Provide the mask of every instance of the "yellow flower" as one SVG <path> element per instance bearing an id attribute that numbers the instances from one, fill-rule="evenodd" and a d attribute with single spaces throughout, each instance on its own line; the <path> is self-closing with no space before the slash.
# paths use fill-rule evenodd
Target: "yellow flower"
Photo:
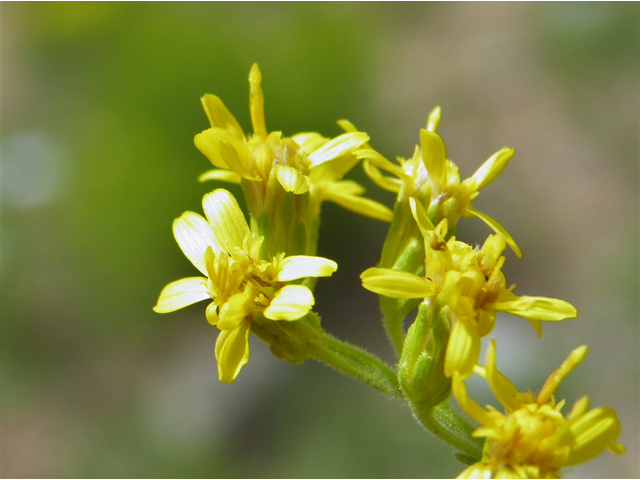
<path id="1" fill-rule="evenodd" d="M 506 257 L 501 256 L 507 240 L 499 233 L 489 236 L 481 248 L 474 248 L 451 237 L 446 243 L 447 220 L 443 219 L 434 229 L 423 206 L 411 197 L 410 202 L 413 215 L 425 240 L 425 276 L 419 276 L 409 272 L 384 268 L 370 268 L 361 274 L 364 288 L 379 294 L 394 298 L 423 298 L 430 304 L 441 308 L 451 328 L 447 349 L 444 369 L 447 377 L 458 371 L 463 377 L 470 374 L 479 356 L 481 344 L 480 338 L 487 335 L 493 328 L 498 311 L 525 317 L 541 336 L 541 321 L 558 321 L 577 316 L 575 308 L 565 301 L 543 297 L 517 296 L 511 292 L 514 287 L 508 288 L 501 269 Z"/>
<path id="2" fill-rule="evenodd" d="M 420 129 L 420 147 L 416 146 L 411 159 L 397 158 L 399 164 L 394 164 L 371 148 L 363 148 L 355 152 L 358 157 L 365 160 L 363 165 L 368 176 L 380 187 L 398 194 L 398 201 L 405 203 L 412 197 L 418 199 L 426 208 L 433 224 L 437 224 L 443 219 L 447 218 L 450 229 L 454 229 L 459 217 L 477 217 L 487 224 L 492 230 L 503 235 L 507 243 L 520 258 L 521 253 L 515 242 L 505 229 L 493 218 L 475 209 L 471 203 L 477 196 L 480 190 L 493 181 L 504 169 L 515 153 L 513 149 L 505 147 L 495 153 L 470 177 L 461 182 L 457 165 L 447 158 L 445 144 L 442 138 L 435 132 L 440 121 L 440 107 L 436 107 L 430 114 L 426 129 Z M 396 178 L 383 175 L 381 169 L 393 174 Z"/>
<path id="3" fill-rule="evenodd" d="M 189 277 L 170 283 L 163 289 L 154 310 L 159 313 L 171 312 L 205 299 L 214 300 L 206 309 L 206 319 L 220 330 L 215 349 L 220 380 L 231 384 L 249 358 L 248 340 L 251 324 L 257 313 L 272 321 L 291 321 L 301 319 L 310 311 L 314 303 L 313 293 L 305 286 L 286 283 L 308 277 L 330 276 L 337 268 L 336 263 L 328 259 L 311 256 L 286 256 L 283 252 L 267 261 L 260 259 L 259 255 L 262 238 L 254 239 L 241 210 L 233 196 L 227 190 L 217 189 L 203 197 L 203 206 L 207 219 L 194 212 L 186 212 L 174 221 L 173 228 L 175 238 L 185 255 L 205 277 Z"/>
<path id="4" fill-rule="evenodd" d="M 261 75 L 258 66 L 253 64 L 250 74 L 250 110 L 254 134 L 246 136 L 237 121 L 217 96 L 209 95 L 202 96 L 202 103 L 211 124 L 210 128 L 195 136 L 195 145 L 219 170 L 211 170 L 200 177 L 201 181 L 213 179 L 242 184 L 247 198 L 251 214 L 256 218 L 263 212 L 278 211 L 281 194 L 277 189 L 297 195 L 309 193 L 308 220 L 312 222 L 319 213 L 321 201 L 330 200 L 354 212 L 390 222 L 391 212 L 387 207 L 361 196 L 365 189 L 352 181 L 339 180 L 359 162 L 352 152 L 367 142 L 369 138 L 364 132 L 346 133 L 330 140 L 316 133 L 301 133 L 289 138 L 283 137 L 281 132 L 267 132 L 264 115 L 264 98 L 260 87 Z"/>
<path id="5" fill-rule="evenodd" d="M 504 414 L 489 406 L 485 410 L 467 396 L 466 388 L 459 374 L 455 372 L 452 382 L 454 396 L 463 410 L 482 426 L 472 435 L 486 438 L 482 460 L 462 472 L 458 478 L 557 478 L 560 468 L 584 462 L 607 449 L 616 454 L 624 453 L 624 447 L 616 443 L 621 427 L 613 409 L 606 407 L 599 407 L 588 411 L 589 401 L 587 395 L 578 400 L 566 417 L 560 413 L 565 400 L 556 403 L 553 394 L 561 381 L 586 355 L 587 347 L 583 346 L 574 350 L 558 369 L 551 374 L 536 397 L 531 392 L 519 392 L 511 382 L 497 370 L 495 341 L 491 340 L 487 354 L 486 367 L 476 367 L 476 372 L 486 379 L 493 393 L 505 409 Z"/>

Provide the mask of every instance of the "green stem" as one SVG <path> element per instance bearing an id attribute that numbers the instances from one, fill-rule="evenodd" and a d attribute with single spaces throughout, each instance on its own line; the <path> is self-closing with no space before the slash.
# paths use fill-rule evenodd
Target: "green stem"
<path id="1" fill-rule="evenodd" d="M 357 379 L 388 396 L 404 398 L 398 383 L 397 372 L 380 359 L 362 349 L 347 342 L 339 340 L 325 332 L 322 339 L 322 347 L 314 352 L 313 357 L 342 373 L 353 377 Z"/>
<path id="2" fill-rule="evenodd" d="M 438 438 L 460 452 L 466 455 L 475 461 L 479 461 L 482 456 L 482 451 L 484 440 L 480 438 L 473 437 L 472 432 L 478 427 L 471 423 L 464 417 L 453 409 L 446 402 L 426 411 L 419 411 L 414 405 L 410 404 L 413 414 L 424 427 Z"/>

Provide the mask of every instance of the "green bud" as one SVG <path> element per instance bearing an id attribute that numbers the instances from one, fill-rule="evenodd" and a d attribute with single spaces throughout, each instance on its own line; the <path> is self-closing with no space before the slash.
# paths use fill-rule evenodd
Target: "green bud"
<path id="1" fill-rule="evenodd" d="M 448 311 L 448 307 L 441 309 L 431 307 L 423 302 L 419 307 L 416 319 L 409 329 L 405 341 L 398 370 L 400 385 L 406 397 L 418 411 L 426 411 L 445 401 L 449 397 L 451 390 L 451 380 L 444 375 L 444 362 L 449 333 L 449 329 L 445 320 Z"/>

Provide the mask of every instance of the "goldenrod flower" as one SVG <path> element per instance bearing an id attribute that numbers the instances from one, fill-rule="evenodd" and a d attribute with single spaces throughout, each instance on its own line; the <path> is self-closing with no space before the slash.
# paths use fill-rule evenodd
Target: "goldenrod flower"
<path id="1" fill-rule="evenodd" d="M 481 425 L 472 435 L 486 438 L 482 460 L 462 472 L 458 478 L 557 478 L 560 468 L 584 462 L 607 449 L 616 454 L 624 453 L 625 448 L 615 442 L 620 432 L 621 427 L 614 410 L 607 407 L 599 407 L 588 411 L 589 401 L 587 395 L 578 400 L 566 416 L 560 414 L 565 400 L 556 403 L 553 394 L 561 381 L 586 355 L 587 347 L 583 346 L 574 350 L 557 370 L 550 375 L 537 396 L 529 392 L 519 392 L 511 382 L 497 370 L 495 341 L 491 340 L 487 354 L 486 367 L 476 367 L 476 372 L 486 379 L 495 396 L 505 409 L 504 414 L 489 406 L 485 409 L 467 396 L 466 388 L 459 373 L 455 373 L 452 380 L 453 393 L 461 408 L 472 418 Z"/>
<path id="2" fill-rule="evenodd" d="M 493 181 L 504 169 L 515 153 L 513 149 L 505 147 L 495 153 L 470 177 L 461 182 L 457 165 L 447 158 L 445 142 L 436 132 L 440 119 L 440 107 L 437 107 L 430 113 L 426 129 L 420 129 L 420 147 L 416 146 L 411 159 L 397 158 L 399 165 L 391 162 L 371 148 L 364 148 L 355 152 L 358 157 L 365 160 L 363 165 L 368 176 L 380 187 L 398 194 L 398 201 L 405 203 L 411 198 L 415 198 L 421 202 L 427 210 L 432 222 L 436 224 L 446 218 L 451 229 L 455 229 L 456 223 L 461 216 L 466 218 L 477 217 L 487 224 L 492 230 L 503 235 L 507 243 L 517 255 L 521 256 L 520 250 L 510 235 L 496 220 L 474 208 L 471 201 L 477 197 L 480 190 Z M 394 177 L 382 175 L 381 169 L 391 173 Z"/>
<path id="3" fill-rule="evenodd" d="M 186 212 L 174 221 L 173 228 L 175 238 L 185 255 L 205 277 L 189 277 L 170 283 L 163 289 L 154 310 L 159 313 L 171 312 L 205 299 L 214 301 L 206 308 L 206 319 L 220 330 L 215 349 L 220 380 L 230 384 L 250 357 L 248 341 L 252 319 L 257 314 L 274 321 L 291 321 L 300 319 L 308 313 L 314 304 L 313 293 L 305 286 L 286 283 L 308 277 L 330 276 L 337 268 L 336 263 L 326 258 L 311 256 L 286 256 L 283 252 L 267 261 L 259 257 L 262 238 L 254 239 L 241 210 L 233 196 L 227 190 L 219 189 L 204 196 L 203 206 L 207 219 L 194 212 Z"/>
<path id="4" fill-rule="evenodd" d="M 489 236 L 481 248 L 474 248 L 452 237 L 446 242 L 448 220 L 444 219 L 434 228 L 421 204 L 412 198 L 410 202 L 413 215 L 425 240 L 425 252 L 424 277 L 408 272 L 384 268 L 370 268 L 361 274 L 364 288 L 379 294 L 394 298 L 423 298 L 430 304 L 441 308 L 451 327 L 444 368 L 446 376 L 451 376 L 457 370 L 463 377 L 469 375 L 477 361 L 481 345 L 480 338 L 488 334 L 494 326 L 496 313 L 500 311 L 523 317 L 530 322 L 540 337 L 541 331 L 541 321 L 558 321 L 577 316 L 575 308 L 565 301 L 543 297 L 517 296 L 511 292 L 514 287 L 508 288 L 501 269 L 506 257 L 501 256 L 506 244 L 505 236 L 500 233 Z"/>
<path id="5" fill-rule="evenodd" d="M 213 95 L 205 95 L 201 100 L 211 124 L 210 128 L 195 136 L 195 145 L 218 169 L 207 172 L 200 177 L 201 181 L 213 179 L 242 184 L 252 217 L 257 223 L 259 233 L 268 232 L 280 222 L 290 223 L 289 230 L 296 232 L 296 223 L 303 223 L 309 230 L 310 242 L 313 247 L 317 228 L 316 221 L 322 201 L 329 200 L 355 212 L 385 221 L 391 221 L 391 212 L 387 207 L 361 196 L 365 189 L 353 181 L 340 180 L 359 160 L 351 153 L 370 139 L 364 132 L 346 133 L 330 140 L 316 133 L 301 133 L 289 138 L 283 137 L 281 132 L 267 132 L 264 115 L 264 98 L 260 87 L 261 73 L 255 63 L 250 72 L 250 109 L 254 135 L 245 135 L 241 127 L 219 98 Z M 308 194 L 308 201 L 295 201 L 293 206 L 282 205 L 293 200 L 285 200 L 286 192 L 298 196 Z M 288 209 L 295 212 L 291 219 L 278 218 Z M 266 242 L 272 242 L 277 235 L 265 234 Z M 280 243 L 295 243 L 287 239 Z M 265 215 L 264 221 L 260 220 L 261 213 Z M 314 248 L 303 248 L 304 253 Z"/>

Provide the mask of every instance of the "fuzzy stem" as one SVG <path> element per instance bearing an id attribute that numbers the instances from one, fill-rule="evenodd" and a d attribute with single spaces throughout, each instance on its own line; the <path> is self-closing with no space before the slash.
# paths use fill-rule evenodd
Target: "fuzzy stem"
<path id="1" fill-rule="evenodd" d="M 322 347 L 314 352 L 313 357 L 342 373 L 353 377 L 357 379 L 388 396 L 404 398 L 398 383 L 396 371 L 380 359 L 360 348 L 349 343 L 339 340 L 325 332 L 322 339 Z"/>

